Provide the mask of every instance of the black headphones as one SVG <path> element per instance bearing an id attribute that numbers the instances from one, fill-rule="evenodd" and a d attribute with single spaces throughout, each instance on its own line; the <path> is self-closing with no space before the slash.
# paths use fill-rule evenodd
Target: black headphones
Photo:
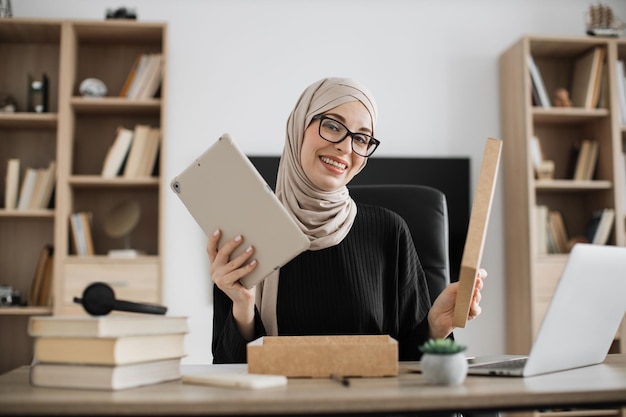
<path id="1" fill-rule="evenodd" d="M 113 310 L 151 314 L 166 314 L 167 307 L 153 304 L 139 303 L 121 300 L 117 300 L 113 290 L 108 284 L 101 282 L 95 282 L 85 288 L 82 298 L 74 297 L 73 301 L 82 305 L 86 312 L 93 316 L 101 316 L 109 314 Z"/>

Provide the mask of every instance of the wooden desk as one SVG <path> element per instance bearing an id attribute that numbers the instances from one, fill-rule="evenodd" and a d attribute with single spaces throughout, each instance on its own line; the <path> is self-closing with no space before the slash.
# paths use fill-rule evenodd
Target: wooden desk
<path id="1" fill-rule="evenodd" d="M 403 372 L 396 378 L 352 379 L 349 388 L 329 379 L 290 379 L 286 387 L 257 390 L 244 390 L 183 384 L 179 381 L 114 392 L 36 388 L 28 384 L 28 367 L 22 367 L 0 376 L 0 414 L 40 414 L 87 415 L 91 414 L 162 415 L 229 415 L 323 413 L 384 413 L 481 409 L 512 410 L 562 406 L 581 407 L 613 407 L 626 404 L 626 355 L 610 355 L 603 364 L 541 376 L 524 378 L 468 377 L 463 385 L 455 387 L 427 386 L 421 374 Z M 196 372 L 206 368 L 184 368 L 185 373 Z"/>

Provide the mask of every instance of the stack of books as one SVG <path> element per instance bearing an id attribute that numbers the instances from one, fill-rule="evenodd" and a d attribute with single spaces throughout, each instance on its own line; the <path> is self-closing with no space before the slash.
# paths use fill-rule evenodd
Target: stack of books
<path id="1" fill-rule="evenodd" d="M 34 357 L 30 372 L 30 382 L 32 386 L 83 389 L 117 390 L 180 379 L 180 362 L 184 354 L 184 338 L 188 331 L 187 317 L 134 314 L 121 314 L 101 317 L 77 316 L 62 316 L 30 317 L 28 332 L 34 339 Z"/>

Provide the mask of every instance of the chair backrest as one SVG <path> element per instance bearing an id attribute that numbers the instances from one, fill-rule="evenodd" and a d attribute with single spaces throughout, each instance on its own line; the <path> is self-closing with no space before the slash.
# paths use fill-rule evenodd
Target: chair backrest
<path id="1" fill-rule="evenodd" d="M 348 187 L 352 198 L 357 202 L 384 207 L 397 213 L 405 220 L 409 228 L 421 263 L 427 278 L 431 303 L 450 282 L 448 212 L 445 195 L 439 190 L 427 186 L 411 185 L 354 185 Z"/>

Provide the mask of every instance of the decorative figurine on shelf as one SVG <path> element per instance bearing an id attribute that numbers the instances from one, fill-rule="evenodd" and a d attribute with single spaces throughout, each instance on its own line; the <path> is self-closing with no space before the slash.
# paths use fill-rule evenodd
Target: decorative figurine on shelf
<path id="1" fill-rule="evenodd" d="M 587 15 L 587 24 L 586 22 L 587 29 L 586 33 L 593 36 L 608 37 L 619 37 L 626 25 L 618 18 L 614 15 L 612 9 L 608 6 L 599 3 L 598 5 L 590 6 Z"/>
<path id="2" fill-rule="evenodd" d="M 569 91 L 567 89 L 563 88 L 559 88 L 555 90 L 553 99 L 553 103 L 555 107 L 572 107 L 572 102 L 569 95 Z"/>
<path id="3" fill-rule="evenodd" d="M 6 95 L 0 99 L 0 113 L 13 113 L 17 111 L 17 103 L 14 97 L 9 94 L 10 95 Z"/>
<path id="4" fill-rule="evenodd" d="M 79 88 L 79 92 L 83 97 L 90 98 L 98 98 L 106 96 L 108 90 L 104 82 L 96 78 L 87 78 L 81 82 Z"/>
<path id="5" fill-rule="evenodd" d="M 110 9 L 110 8 L 106 10 L 106 19 L 126 19 L 137 20 L 137 15 L 135 9 L 132 9 L 124 7 L 121 7 L 117 9 Z"/>
<path id="6" fill-rule="evenodd" d="M 27 112 L 45 113 L 48 112 L 48 76 L 44 73 L 41 80 L 34 80 L 30 74 L 28 76 L 28 93 Z"/>
<path id="7" fill-rule="evenodd" d="M 114 238 L 123 238 L 124 244 L 124 249 L 113 249 L 109 251 L 109 256 L 119 258 L 134 258 L 142 254 L 142 251 L 131 248 L 131 234 L 139 222 L 141 217 L 141 207 L 138 201 L 134 199 L 129 199 L 119 203 L 112 208 L 107 215 L 104 224 L 104 230 L 107 236 Z"/>

